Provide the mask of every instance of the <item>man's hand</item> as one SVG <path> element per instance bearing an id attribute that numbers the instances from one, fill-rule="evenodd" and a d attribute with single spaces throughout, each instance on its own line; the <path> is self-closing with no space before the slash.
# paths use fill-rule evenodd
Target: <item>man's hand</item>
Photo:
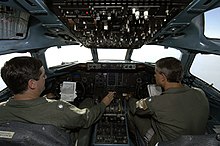
<path id="1" fill-rule="evenodd" d="M 101 103 L 102 101 L 107 107 L 109 105 L 114 98 L 114 96 L 116 92 L 110 92 L 102 99 Z"/>

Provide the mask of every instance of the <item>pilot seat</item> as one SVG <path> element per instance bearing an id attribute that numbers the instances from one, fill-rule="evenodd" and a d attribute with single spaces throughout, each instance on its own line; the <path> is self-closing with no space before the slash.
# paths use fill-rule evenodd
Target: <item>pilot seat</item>
<path id="1" fill-rule="evenodd" d="M 10 122 L 2 123 L 0 125 L 0 146 L 73 146 L 72 141 L 70 135 L 63 130 L 52 125 L 38 124 L 27 123 L 21 122 L 14 121 Z"/>

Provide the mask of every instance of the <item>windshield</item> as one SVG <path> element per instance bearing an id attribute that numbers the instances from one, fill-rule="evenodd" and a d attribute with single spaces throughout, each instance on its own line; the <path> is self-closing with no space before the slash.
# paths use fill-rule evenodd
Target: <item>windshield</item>
<path id="1" fill-rule="evenodd" d="M 135 61 L 146 62 L 155 63 L 158 59 L 166 57 L 174 57 L 178 59 L 180 59 L 181 55 L 181 52 L 179 50 L 172 48 L 164 48 L 163 46 L 151 45 L 146 45 L 142 47 L 142 48 L 134 50 L 132 55 L 131 58 L 131 59 Z"/>
<path id="2" fill-rule="evenodd" d="M 98 49 L 98 56 L 100 60 L 108 59 L 113 60 L 124 60 L 125 58 L 126 53 L 127 49 Z"/>
<path id="3" fill-rule="evenodd" d="M 86 62 L 88 60 L 92 60 L 92 57 L 91 50 L 87 48 L 79 46 L 80 45 L 72 45 L 68 46 L 63 46 L 60 48 L 54 47 L 48 48 L 46 52 L 45 53 L 46 60 L 47 62 L 47 66 L 50 67 L 60 65 L 64 63 L 75 62 Z"/>
<path id="4" fill-rule="evenodd" d="M 218 38 L 219 40 L 220 36 L 219 30 L 220 22 L 218 19 L 215 18 L 218 18 L 220 12 L 220 8 L 217 8 L 206 12 L 205 15 L 205 20 L 204 31 L 204 35 L 209 38 Z"/>
<path id="5" fill-rule="evenodd" d="M 64 63 L 79 62 L 84 62 L 89 61 L 93 59 L 92 57 L 91 50 L 87 48 L 79 46 L 80 45 L 72 45 L 70 46 L 64 46 L 60 48 L 54 47 L 49 48 L 46 52 L 45 54 L 47 62 L 48 67 L 50 67 L 60 65 Z M 163 46 L 151 45 L 144 45 L 142 48 L 138 49 L 134 49 L 131 58 L 131 60 L 135 61 L 144 62 L 149 62 L 153 63 L 157 61 L 159 59 L 163 57 L 174 57 L 180 60 L 181 54 L 182 53 L 178 50 L 173 48 L 164 48 Z M 99 60 L 105 60 L 103 59 L 112 60 L 125 60 L 127 49 L 97 49 L 98 57 Z"/>
<path id="6" fill-rule="evenodd" d="M 60 65 L 64 63 L 81 62 L 91 61 L 93 58 L 90 49 L 77 45 L 73 45 L 71 46 L 62 46 L 61 48 L 53 47 L 49 48 L 45 53 L 48 67 L 50 67 Z M 181 54 L 182 53 L 178 50 L 173 48 L 164 48 L 163 46 L 151 45 L 144 45 L 142 48 L 138 49 L 134 49 L 131 58 L 131 60 L 135 61 L 144 62 L 149 62 L 153 63 L 157 60 L 164 57 L 174 57 L 180 60 Z M 127 49 L 97 49 L 98 57 L 99 60 L 125 60 Z"/>

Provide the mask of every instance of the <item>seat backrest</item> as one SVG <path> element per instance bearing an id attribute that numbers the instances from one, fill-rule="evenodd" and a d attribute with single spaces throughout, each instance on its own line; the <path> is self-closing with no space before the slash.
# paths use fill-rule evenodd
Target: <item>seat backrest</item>
<path id="1" fill-rule="evenodd" d="M 207 135 L 183 135 L 180 137 L 174 140 L 170 141 L 159 142 L 158 146 L 219 146 L 220 144 L 220 134 L 211 134 Z"/>
<path id="2" fill-rule="evenodd" d="M 12 121 L 14 122 L 1 123 L 0 126 L 0 146 L 71 146 L 73 145 L 71 140 L 70 135 L 63 130 L 52 125 L 34 124 L 19 122 Z"/>

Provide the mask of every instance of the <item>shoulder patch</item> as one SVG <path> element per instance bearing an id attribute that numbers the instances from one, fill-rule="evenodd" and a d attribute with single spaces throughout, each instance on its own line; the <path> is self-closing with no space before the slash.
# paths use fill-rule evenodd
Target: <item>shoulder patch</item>
<path id="1" fill-rule="evenodd" d="M 63 109 L 64 108 L 63 104 L 58 103 L 60 104 L 58 104 L 58 109 Z"/>
<path id="2" fill-rule="evenodd" d="M 141 99 L 136 102 L 136 108 L 137 108 L 141 109 L 146 110 L 148 107 L 146 102 L 147 98 L 143 99 Z"/>
<path id="3" fill-rule="evenodd" d="M 12 139 L 14 134 L 15 134 L 15 132 L 7 131 L 0 131 L 0 138 L 5 138 Z"/>

